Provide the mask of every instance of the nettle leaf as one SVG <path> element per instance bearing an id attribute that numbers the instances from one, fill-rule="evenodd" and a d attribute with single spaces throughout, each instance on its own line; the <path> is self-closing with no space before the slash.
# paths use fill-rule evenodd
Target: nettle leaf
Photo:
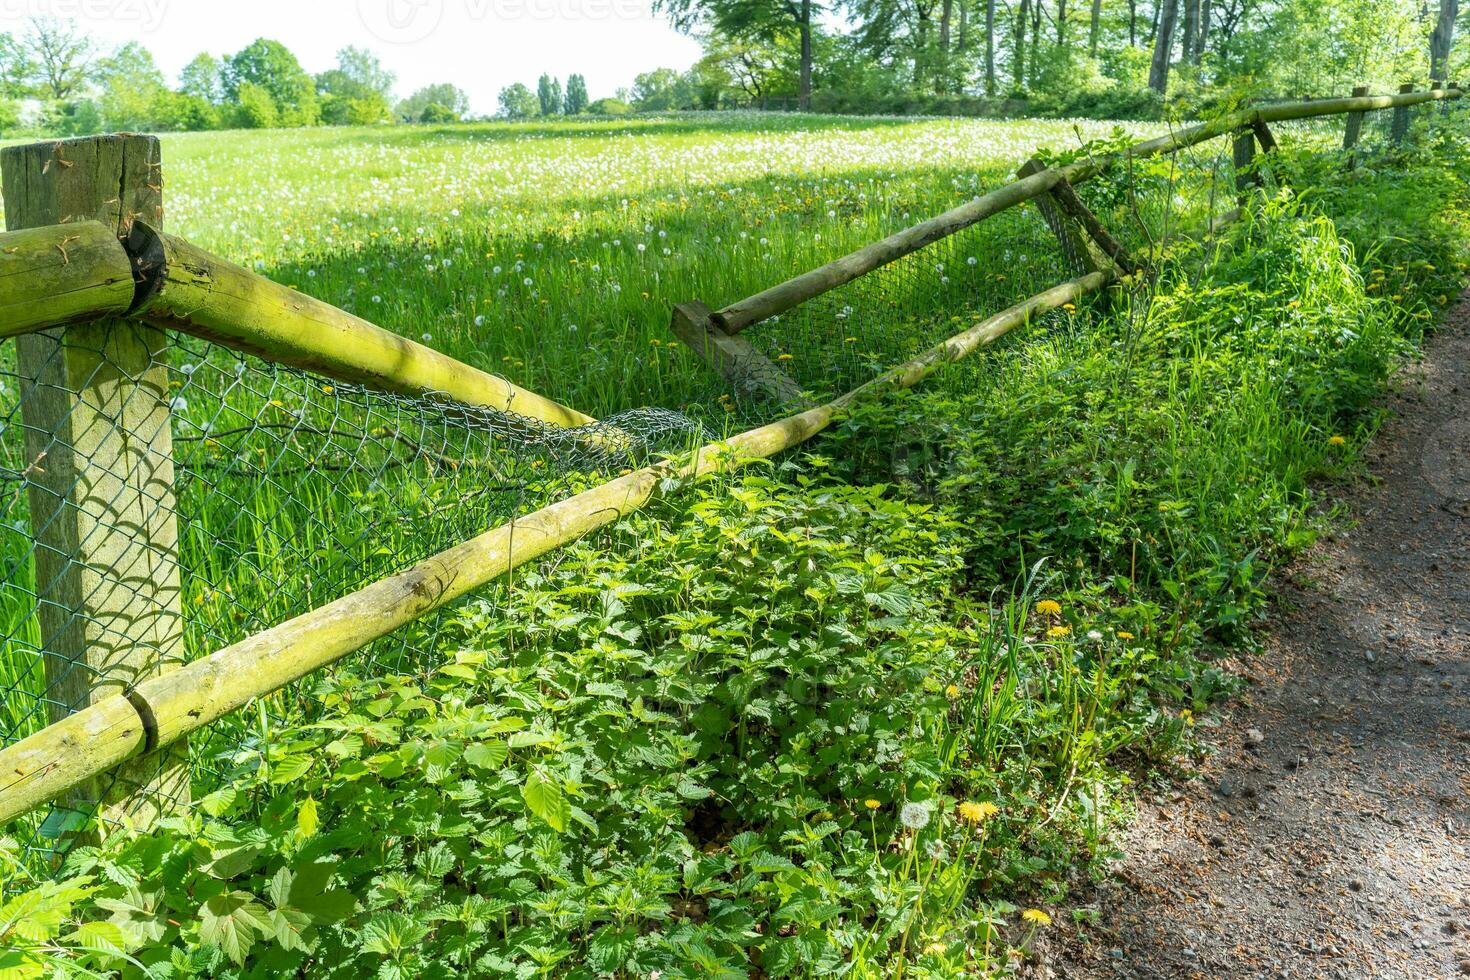
<path id="1" fill-rule="evenodd" d="M 545 778 L 537 771 L 532 771 L 522 788 L 522 796 L 529 810 L 559 833 L 566 832 L 570 819 L 570 805 L 560 781 Z"/>
<path id="2" fill-rule="evenodd" d="M 509 747 L 506 743 L 499 741 L 477 743 L 471 746 L 464 752 L 464 759 L 469 765 L 482 769 L 493 770 L 504 764 L 509 754 Z"/>
<path id="3" fill-rule="evenodd" d="M 237 965 L 243 965 L 246 955 L 255 943 L 257 934 L 270 935 L 275 931 L 267 910 L 250 892 L 236 890 L 210 898 L 199 910 L 200 920 L 199 937 L 201 942 L 219 949 Z"/>
<path id="4" fill-rule="evenodd" d="M 362 949 L 388 956 L 394 956 L 415 945 L 429 933 L 428 927 L 399 912 L 388 911 L 377 914 L 363 927 L 361 935 Z"/>
<path id="5" fill-rule="evenodd" d="M 625 699 L 629 696 L 626 686 L 619 682 L 591 682 L 586 685 L 586 691 L 589 695 Z"/>
<path id="6" fill-rule="evenodd" d="M 601 973 L 616 973 L 622 970 L 633 950 L 637 935 L 636 929 L 627 928 L 618 929 L 611 925 L 606 925 L 594 932 L 588 947 L 588 962 Z"/>

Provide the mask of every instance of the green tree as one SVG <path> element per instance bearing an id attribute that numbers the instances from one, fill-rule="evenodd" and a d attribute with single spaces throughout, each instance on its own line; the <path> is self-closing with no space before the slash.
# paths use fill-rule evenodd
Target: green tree
<path id="1" fill-rule="evenodd" d="M 822 3 L 811 0 L 654 0 L 654 9 L 666 14 L 675 28 L 691 34 L 709 30 L 731 37 L 775 42 L 795 34 L 798 46 L 798 100 L 802 109 L 809 108 L 812 85 L 814 21 L 826 8 Z"/>
<path id="2" fill-rule="evenodd" d="M 504 119 L 515 120 L 529 119 L 540 114 L 540 103 L 536 95 L 531 92 L 527 86 L 521 83 L 515 83 L 503 88 L 498 95 L 499 113 Z"/>
<path id="3" fill-rule="evenodd" d="M 254 85 L 269 95 L 277 114 L 275 124 L 286 126 L 313 125 L 319 121 L 319 108 L 314 80 L 301 68 L 295 56 L 281 43 L 261 37 L 236 54 L 225 59 L 222 76 L 226 98 L 242 105 L 241 90 L 245 85 Z M 258 103 L 258 96 L 251 96 Z M 259 110 L 258 104 L 251 111 Z"/>
<path id="4" fill-rule="evenodd" d="M 23 97 L 29 93 L 29 82 L 34 70 L 30 60 L 28 47 L 11 33 L 0 33 L 0 98 L 13 99 Z"/>
<path id="5" fill-rule="evenodd" d="M 262 86 L 252 82 L 246 81 L 239 84 L 235 91 L 234 108 L 234 124 L 240 128 L 251 129 L 277 127 L 280 123 L 280 116 L 275 102 L 269 91 Z"/>
<path id="6" fill-rule="evenodd" d="M 469 110 L 468 96 L 460 89 L 452 84 L 440 83 L 421 88 L 400 103 L 397 108 L 398 117 L 407 122 L 419 122 L 428 106 L 436 104 L 450 111 L 457 118 L 463 117 Z"/>
<path id="7" fill-rule="evenodd" d="M 72 23 L 48 18 L 33 18 L 21 43 L 25 52 L 26 78 L 32 90 L 44 98 L 60 101 L 79 95 L 89 81 L 97 55 L 96 44 Z"/>
<path id="8" fill-rule="evenodd" d="M 186 65 L 179 75 L 179 91 L 184 95 L 199 99 L 211 105 L 220 105 L 226 100 L 221 61 L 209 53 L 201 53 Z"/>
<path id="9" fill-rule="evenodd" d="M 317 75 L 315 81 L 320 102 L 322 121 L 332 125 L 368 125 L 390 120 L 393 112 L 387 100 L 396 76 L 383 68 L 375 55 L 367 50 L 348 46 L 337 53 L 337 67 Z"/>
<path id="10" fill-rule="evenodd" d="M 576 115 L 587 111 L 589 100 L 585 79 L 581 74 L 572 74 L 567 78 L 565 100 L 565 112 L 569 115 Z"/>
<path id="11" fill-rule="evenodd" d="M 151 53 L 138 42 L 129 42 L 107 57 L 100 60 L 95 68 L 95 79 L 100 92 L 98 103 L 105 129 L 131 131 L 169 129 L 169 103 L 173 96 Z"/>
<path id="12" fill-rule="evenodd" d="M 538 81 L 537 97 L 541 116 L 550 116 L 562 114 L 564 107 L 562 88 L 559 80 L 543 72 Z"/>
<path id="13" fill-rule="evenodd" d="M 634 107 L 641 111 L 662 111 L 689 108 L 695 104 L 695 86 L 688 76 L 669 68 L 660 68 L 636 76 L 632 94 Z"/>

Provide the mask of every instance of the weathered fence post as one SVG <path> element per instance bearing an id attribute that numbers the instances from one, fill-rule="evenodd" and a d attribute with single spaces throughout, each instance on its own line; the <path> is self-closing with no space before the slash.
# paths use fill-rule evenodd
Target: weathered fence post
<path id="1" fill-rule="evenodd" d="M 1354 149 L 1359 140 L 1365 113 L 1361 111 L 1352 111 L 1347 114 L 1346 119 L 1343 148 L 1348 155 L 1346 166 L 1349 170 L 1355 168 L 1355 158 Z M 1369 94 L 1369 88 L 1365 86 L 1355 86 L 1352 91 L 1352 96 L 1356 98 L 1365 97 Z"/>
<path id="2" fill-rule="evenodd" d="M 1393 113 L 1391 128 L 1391 138 L 1393 143 L 1401 144 L 1407 136 L 1409 125 L 1409 106 L 1395 106 Z M 1404 83 L 1399 90 L 1402 95 L 1414 92 L 1414 83 Z"/>
<path id="3" fill-rule="evenodd" d="M 1104 253 L 1101 247 L 1074 216 L 1064 205 L 1056 187 L 1034 199 L 1045 222 L 1057 238 L 1065 253 L 1079 264 L 1083 272 L 1093 272 L 1110 269 L 1113 263 L 1111 257 Z M 1017 171 L 1017 178 L 1024 179 L 1048 169 L 1042 161 L 1033 157 Z"/>
<path id="4" fill-rule="evenodd" d="M 1250 188 L 1260 183 L 1260 176 L 1253 169 L 1255 152 L 1256 136 L 1253 128 L 1245 127 L 1234 132 L 1232 146 L 1232 161 L 1235 172 L 1235 182 L 1239 206 L 1244 207 Z"/>
<path id="5" fill-rule="evenodd" d="M 138 682 L 179 665 L 183 657 L 180 579 L 170 420 L 171 398 L 163 332 L 131 320 L 113 318 L 16 337 L 26 438 L 27 488 L 33 537 L 38 620 L 45 661 L 46 697 L 53 722 L 92 703 L 130 691 Z M 5 217 L 9 229 L 97 220 L 126 238 L 136 218 L 159 228 L 163 220 L 160 153 L 156 137 L 113 135 L 9 147 L 0 152 Z M 74 791 L 63 803 L 98 816 L 102 828 L 125 817 L 144 823 L 189 796 L 185 747 L 180 743 L 166 753 L 138 758 Z"/>

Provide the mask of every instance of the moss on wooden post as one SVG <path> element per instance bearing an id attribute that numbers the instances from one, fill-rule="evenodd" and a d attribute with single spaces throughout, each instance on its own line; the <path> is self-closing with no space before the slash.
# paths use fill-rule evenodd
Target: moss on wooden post
<path id="1" fill-rule="evenodd" d="M 1243 127 L 1234 133 L 1232 147 L 1232 161 L 1235 173 L 1235 182 L 1238 202 L 1243 207 L 1252 188 L 1260 184 L 1260 176 L 1254 166 L 1256 135 L 1252 129 Z"/>
<path id="2" fill-rule="evenodd" d="M 1399 105 L 1394 108 L 1391 126 L 1391 139 L 1396 144 L 1402 144 L 1407 136 L 1409 127 L 1409 105 Z M 1405 83 L 1400 88 L 1400 94 L 1406 94 L 1414 92 L 1413 83 Z"/>
<path id="3" fill-rule="evenodd" d="M 107 318 L 16 337 L 26 435 L 27 485 L 34 550 L 38 619 L 45 660 L 46 691 L 52 721 L 129 692 L 140 682 L 178 665 L 184 657 L 166 342 L 163 332 L 130 320 Z M 113 135 L 11 147 L 0 153 L 6 221 L 10 229 L 78 223 L 79 240 L 85 239 L 84 222 L 101 222 L 115 239 L 125 237 L 137 219 L 160 225 L 163 219 L 159 142 L 153 136 Z M 65 802 L 79 811 L 96 812 L 103 827 L 125 818 L 145 823 L 189 796 L 185 746 L 180 741 L 167 753 L 137 759 L 76 786 Z"/>
<path id="4" fill-rule="evenodd" d="M 1072 212 L 1065 208 L 1057 192 L 1056 185 L 1035 199 L 1044 220 L 1057 238 L 1067 256 L 1075 261 L 1086 272 L 1095 272 L 1112 268 L 1112 260 L 1074 217 Z M 1038 159 L 1032 158 L 1017 171 L 1017 179 L 1025 179 L 1046 172 L 1048 168 Z"/>
<path id="5" fill-rule="evenodd" d="M 1343 148 L 1348 154 L 1346 169 L 1353 169 L 1355 165 L 1355 156 L 1354 151 L 1361 135 L 1362 126 L 1365 116 L 1364 111 L 1352 111 L 1347 113 L 1344 133 Z M 1366 86 L 1355 86 L 1352 92 L 1353 97 L 1358 98 L 1368 95 L 1370 89 Z"/>

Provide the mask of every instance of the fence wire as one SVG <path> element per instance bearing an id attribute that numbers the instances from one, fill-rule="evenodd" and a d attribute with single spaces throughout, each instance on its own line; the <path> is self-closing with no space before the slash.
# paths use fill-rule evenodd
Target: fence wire
<path id="1" fill-rule="evenodd" d="M 454 545 L 662 453 L 684 448 L 709 434 L 686 416 L 651 407 L 574 429 L 557 428 L 522 416 L 435 399 L 399 396 L 312 376 L 201 340 L 116 323 L 68 331 L 66 344 L 40 336 L 0 346 L 0 572 L 6 584 L 0 604 L 0 746 L 12 744 L 92 701 L 118 693 L 166 666 L 189 662 L 299 615 Z M 196 793 L 262 759 L 265 725 L 229 718 L 190 743 Z M 15 828 L 31 852 L 52 857 L 92 815 L 92 800 L 114 797 L 131 786 L 94 787 Z M 437 651 L 423 625 L 374 644 L 357 656 L 388 670 L 431 665 Z M 141 339 L 153 346 L 137 373 L 120 377 L 114 362 L 120 347 Z M 303 694 L 292 690 L 269 700 L 266 720 L 301 716 Z M 173 763 L 158 758 L 113 777 L 146 786 Z M 189 781 L 167 780 L 153 796 L 184 795 Z M 71 559 L 79 547 L 96 558 L 84 567 Z"/>
<path id="2" fill-rule="evenodd" d="M 659 454 L 683 449 L 737 425 L 768 420 L 792 408 L 753 389 L 741 372 L 690 417 L 653 407 L 576 429 L 560 429 L 517 415 L 428 398 L 393 395 L 292 370 L 204 341 L 116 323 L 67 332 L 67 347 L 41 336 L 0 344 L 0 721 L 0 747 L 13 744 L 87 703 L 167 667 L 207 655 Z M 754 348 L 818 400 L 846 391 L 985 317 L 1088 269 L 1075 239 L 1054 234 L 1038 201 L 1006 211 L 745 331 Z M 93 821 L 145 815 L 97 805 L 125 795 L 141 808 L 198 799 L 221 787 L 244 785 L 271 762 L 276 733 L 322 711 L 305 680 L 189 736 L 187 753 L 154 753 L 11 827 L 38 874 L 55 867 Z M 1135 258 L 1146 262 L 1166 238 L 1215 230 L 1238 204 L 1229 139 L 1217 140 L 1122 168 L 1076 188 L 1083 202 Z M 458 612 L 454 605 L 364 647 L 352 660 L 365 673 L 417 672 L 438 663 Z M 1283 149 L 1342 153 L 1342 115 L 1272 126 Z M 1366 113 L 1352 163 L 1362 167 L 1394 151 L 1392 111 Z M 116 369 L 117 351 L 140 344 L 148 351 L 140 367 L 125 377 Z M 1072 309 L 1039 316 L 1031 331 L 1073 329 Z M 80 568 L 70 559 L 79 546 L 116 559 Z M 1255 168 L 1268 191 L 1282 188 L 1267 158 Z M 1148 304 L 1133 302 L 1123 312 L 1140 318 Z M 473 601 L 497 603 L 494 587 Z M 90 616 L 88 608 L 119 610 L 115 615 Z"/>

